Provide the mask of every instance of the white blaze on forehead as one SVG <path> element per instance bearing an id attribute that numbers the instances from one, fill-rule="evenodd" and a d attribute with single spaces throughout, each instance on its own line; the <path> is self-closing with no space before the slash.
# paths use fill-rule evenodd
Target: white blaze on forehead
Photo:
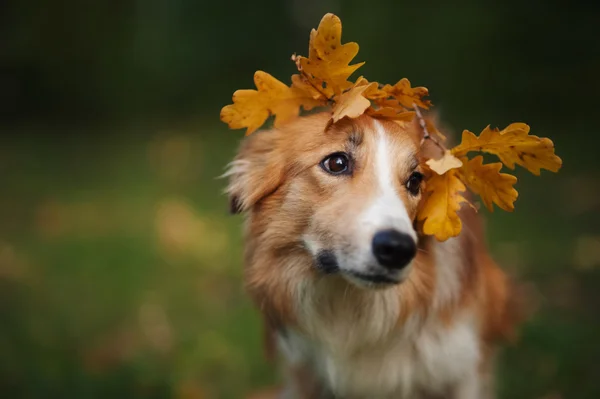
<path id="1" fill-rule="evenodd" d="M 369 226 L 370 233 L 385 229 L 394 229 L 408 234 L 416 240 L 417 238 L 405 205 L 396 190 L 395 182 L 399 177 L 395 175 L 397 170 L 395 166 L 400 161 L 412 155 L 410 147 L 392 149 L 392 145 L 382 124 L 378 120 L 373 120 L 374 126 L 377 133 L 375 151 L 372 157 L 374 164 L 374 171 L 377 183 L 376 191 L 372 203 L 368 207 L 362 218 L 362 224 Z"/>

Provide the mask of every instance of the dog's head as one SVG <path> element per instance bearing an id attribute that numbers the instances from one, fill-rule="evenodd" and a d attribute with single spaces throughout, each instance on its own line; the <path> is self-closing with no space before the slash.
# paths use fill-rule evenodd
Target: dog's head
<path id="1" fill-rule="evenodd" d="M 246 212 L 249 217 L 248 238 L 252 247 L 246 256 L 255 257 L 267 251 L 273 256 L 308 256 L 312 261 L 294 267 L 306 267 L 312 270 L 287 270 L 286 273 L 338 273 L 351 282 L 362 287 L 382 287 L 402 282 L 410 272 L 411 262 L 417 253 L 418 235 L 413 227 L 422 193 L 422 171 L 420 161 L 420 133 L 416 124 L 407 123 L 403 126 L 387 121 L 377 120 L 365 115 L 355 119 L 345 119 L 328 127 L 329 114 L 317 114 L 297 119 L 283 128 L 257 132 L 246 139 L 227 173 L 230 179 L 228 190 L 233 212 Z"/>

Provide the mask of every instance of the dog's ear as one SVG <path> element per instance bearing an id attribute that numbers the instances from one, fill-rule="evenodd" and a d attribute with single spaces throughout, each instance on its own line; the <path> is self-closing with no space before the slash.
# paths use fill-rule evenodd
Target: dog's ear
<path id="1" fill-rule="evenodd" d="M 229 181 L 226 191 L 229 196 L 230 208 L 231 213 L 240 213 L 248 210 L 261 200 L 276 190 L 282 182 L 285 165 L 282 150 L 278 144 L 279 131 L 274 129 L 257 132 L 249 136 L 244 140 L 234 161 L 229 164 L 228 169 L 224 176 L 228 177 Z"/>

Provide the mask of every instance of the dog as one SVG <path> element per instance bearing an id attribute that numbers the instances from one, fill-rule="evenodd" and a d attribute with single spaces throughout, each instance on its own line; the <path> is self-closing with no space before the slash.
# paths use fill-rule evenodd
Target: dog
<path id="1" fill-rule="evenodd" d="M 420 233 L 416 216 L 424 194 L 425 157 L 431 157 L 437 148 L 425 140 L 418 123 L 396 123 L 364 115 L 330 124 L 330 112 L 299 117 L 279 128 L 260 131 L 246 138 L 226 173 L 232 212 L 245 214 L 244 280 L 247 291 L 264 318 L 267 338 L 285 364 L 285 385 L 273 398 L 410 399 L 481 399 L 494 397 L 493 363 L 499 342 L 513 336 L 520 319 L 510 278 L 494 263 L 486 249 L 481 219 L 470 206 L 460 211 L 463 228 L 460 236 L 441 242 Z"/>

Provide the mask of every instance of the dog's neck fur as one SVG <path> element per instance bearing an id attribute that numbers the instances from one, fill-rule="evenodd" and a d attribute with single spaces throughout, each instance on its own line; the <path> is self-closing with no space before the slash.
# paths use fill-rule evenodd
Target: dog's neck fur
<path id="1" fill-rule="evenodd" d="M 480 349 L 478 345 L 478 327 L 474 315 L 467 309 L 457 310 L 451 323 L 443 316 L 453 304 L 459 304 L 463 263 L 456 259 L 460 244 L 457 238 L 444 243 L 434 243 L 422 257 L 431 257 L 435 263 L 436 271 L 432 297 L 416 298 L 411 290 L 418 289 L 410 279 L 397 287 L 381 290 L 367 290 L 355 287 L 336 275 L 311 277 L 293 287 L 292 294 L 296 316 L 295 324 L 280 326 L 278 335 L 280 349 L 292 367 L 305 367 L 312 371 L 320 392 L 335 393 L 335 397 L 352 398 L 380 398 L 395 397 L 410 398 L 433 397 L 461 389 L 474 391 L 471 396 L 455 396 L 461 399 L 479 398 L 480 389 L 472 386 L 478 379 L 474 376 L 466 388 L 462 382 L 468 374 L 477 370 L 480 359 Z M 408 300 L 402 295 L 414 297 Z"/>

